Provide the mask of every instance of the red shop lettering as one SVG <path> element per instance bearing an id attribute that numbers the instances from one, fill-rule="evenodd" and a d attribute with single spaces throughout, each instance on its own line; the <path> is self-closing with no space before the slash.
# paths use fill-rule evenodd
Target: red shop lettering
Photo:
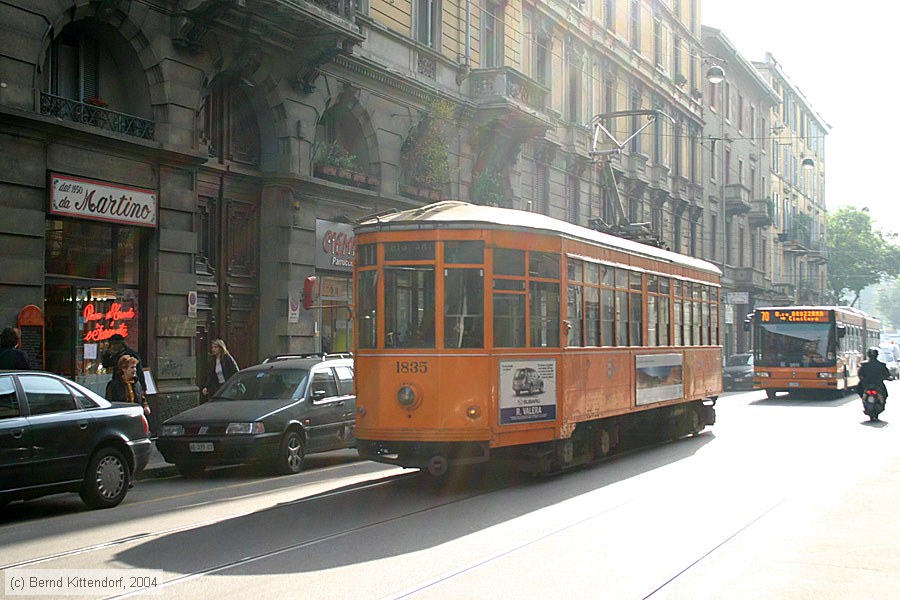
<path id="1" fill-rule="evenodd" d="M 97 327 L 87 332 L 83 338 L 85 342 L 99 342 L 109 339 L 112 335 L 119 334 L 126 338 L 128 337 L 128 327 L 126 323 L 122 323 L 114 328 L 108 328 L 102 324 L 98 324 Z"/>
<path id="2" fill-rule="evenodd" d="M 135 310 L 133 306 L 127 310 L 122 310 L 122 303 L 112 303 L 109 311 L 105 313 L 97 311 L 94 304 L 90 303 L 86 305 L 83 311 L 83 317 L 86 322 L 98 321 L 104 318 L 109 321 L 126 320 L 130 320 L 135 318 Z"/>

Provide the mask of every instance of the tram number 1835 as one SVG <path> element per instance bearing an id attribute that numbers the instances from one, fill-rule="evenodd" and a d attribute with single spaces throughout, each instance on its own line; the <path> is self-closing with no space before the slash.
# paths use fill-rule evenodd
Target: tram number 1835
<path id="1" fill-rule="evenodd" d="M 402 373 L 406 374 L 410 373 L 417 374 L 423 374 L 428 372 L 428 361 L 396 361 L 396 373 Z"/>

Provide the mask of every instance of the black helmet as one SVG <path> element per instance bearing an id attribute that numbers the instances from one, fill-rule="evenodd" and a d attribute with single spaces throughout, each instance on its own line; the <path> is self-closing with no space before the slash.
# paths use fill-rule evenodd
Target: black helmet
<path id="1" fill-rule="evenodd" d="M 868 358 L 873 360 L 878 358 L 879 354 L 879 348 L 873 346 L 868 349 L 866 353 Z"/>

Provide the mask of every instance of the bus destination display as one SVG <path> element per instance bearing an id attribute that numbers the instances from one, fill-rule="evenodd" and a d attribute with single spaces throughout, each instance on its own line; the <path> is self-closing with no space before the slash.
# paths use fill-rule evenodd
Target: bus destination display
<path id="1" fill-rule="evenodd" d="M 759 312 L 760 321 L 764 323 L 769 322 L 811 323 L 831 323 L 831 312 L 826 310 L 804 309 L 791 309 L 789 310 L 763 310 Z"/>

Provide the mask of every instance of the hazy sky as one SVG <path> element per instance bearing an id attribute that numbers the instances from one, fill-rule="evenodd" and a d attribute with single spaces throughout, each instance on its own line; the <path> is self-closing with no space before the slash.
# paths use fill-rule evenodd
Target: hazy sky
<path id="1" fill-rule="evenodd" d="M 735 0 L 701 0 L 702 24 L 720 29 L 745 58 L 751 61 L 764 61 L 766 52 L 771 53 L 785 72 L 831 129 L 825 140 L 826 207 L 832 211 L 844 205 L 868 207 L 878 230 L 900 232 L 900 209 L 895 184 L 900 178 L 900 163 L 894 165 L 894 142 L 900 132 L 900 112 L 894 107 L 900 86 L 896 61 L 900 4 L 889 0 L 870 2 L 838 0 L 757 0 L 750 2 Z"/>

